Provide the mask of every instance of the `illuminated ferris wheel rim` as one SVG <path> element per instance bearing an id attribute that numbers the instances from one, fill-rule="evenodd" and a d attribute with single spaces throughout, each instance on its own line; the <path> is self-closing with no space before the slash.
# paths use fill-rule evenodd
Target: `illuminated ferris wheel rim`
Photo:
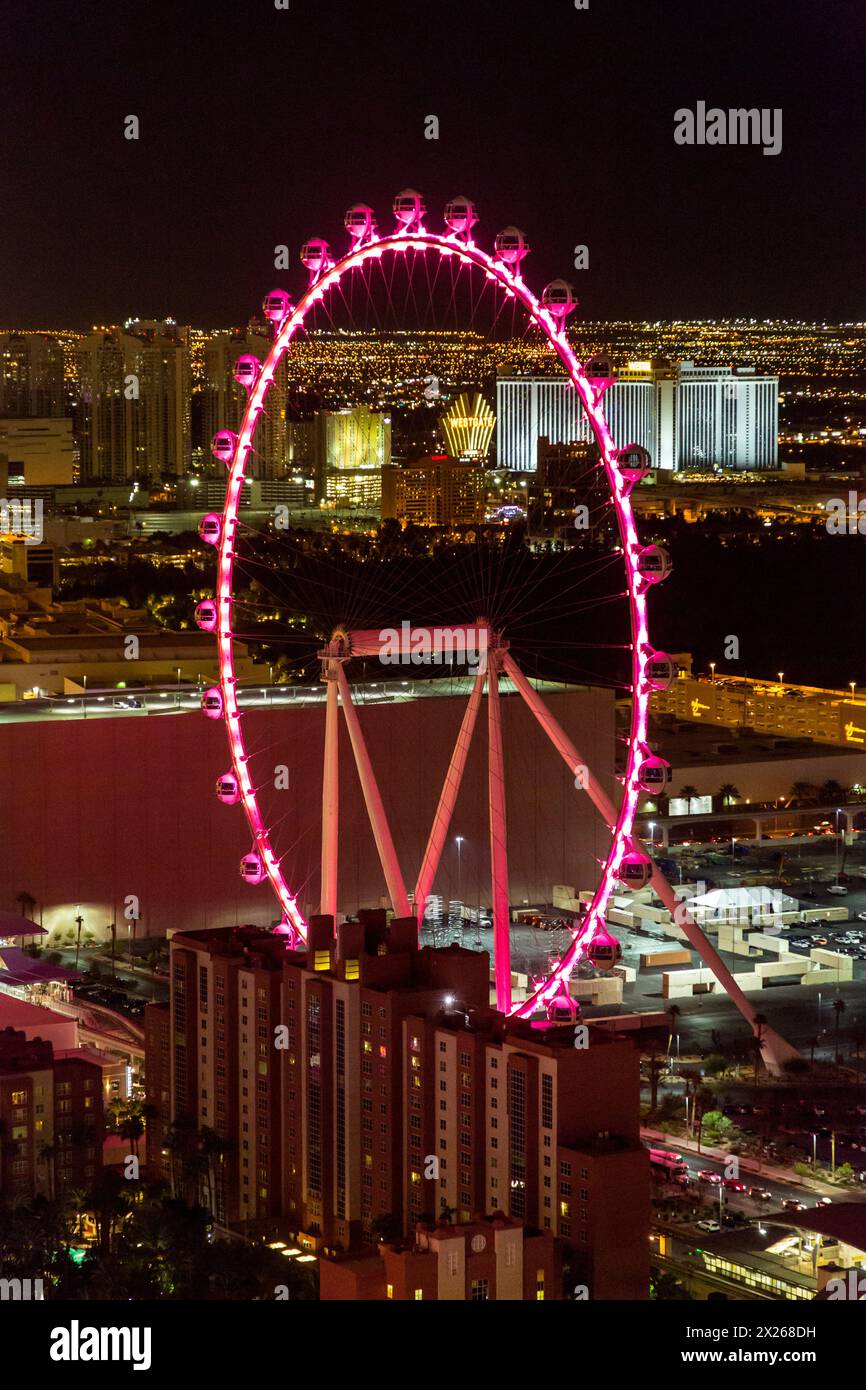
<path id="1" fill-rule="evenodd" d="M 418 213 L 416 225 L 379 237 L 371 226 L 342 259 L 331 263 L 326 242 L 307 242 L 301 255 L 308 267 L 318 251 L 318 268 L 307 291 L 293 310 L 286 295 L 286 313 L 278 324 L 274 344 L 250 388 L 242 423 L 227 461 L 229 472 L 220 532 L 215 625 L 218 639 L 220 711 L 227 727 L 234 776 L 252 837 L 252 854 L 258 856 L 279 902 L 286 926 L 305 939 L 307 925 L 271 844 L 250 774 L 237 698 L 231 606 L 235 542 L 241 493 L 255 429 L 278 365 L 312 309 L 353 270 L 385 255 L 432 251 L 479 270 L 526 310 L 558 355 L 586 413 L 598 447 L 616 517 L 626 572 L 631 634 L 633 696 L 623 793 L 618 812 L 598 785 L 586 788 L 609 828 L 612 842 L 595 894 L 566 954 L 528 998 L 512 1011 L 527 1017 L 565 991 L 570 973 L 594 938 L 605 934 L 604 913 L 625 855 L 651 863 L 631 838 L 640 791 L 638 772 L 648 756 L 646 746 L 648 703 L 653 688 L 645 667 L 654 654 L 649 642 L 646 591 L 652 581 L 639 571 L 640 546 L 629 495 L 636 478 L 623 469 L 600 404 L 608 381 L 592 383 L 570 345 L 564 330 L 568 285 L 558 280 L 544 292 L 554 291 L 548 306 L 528 288 L 519 271 L 523 235 L 511 227 L 497 237 L 497 256 L 491 256 L 471 239 L 471 220 L 463 233 L 440 234 L 426 230 Z"/>

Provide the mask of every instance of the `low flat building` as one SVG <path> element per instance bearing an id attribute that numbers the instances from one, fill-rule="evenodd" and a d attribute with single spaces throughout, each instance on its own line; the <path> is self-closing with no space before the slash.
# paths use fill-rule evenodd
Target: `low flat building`
<path id="1" fill-rule="evenodd" d="M 561 1261 L 556 1241 L 550 1232 L 530 1231 L 522 1223 L 497 1213 L 463 1226 L 418 1224 L 413 1240 L 380 1244 L 376 1253 L 363 1258 L 325 1258 L 319 1263 L 321 1301 L 546 1301 L 562 1299 Z"/>

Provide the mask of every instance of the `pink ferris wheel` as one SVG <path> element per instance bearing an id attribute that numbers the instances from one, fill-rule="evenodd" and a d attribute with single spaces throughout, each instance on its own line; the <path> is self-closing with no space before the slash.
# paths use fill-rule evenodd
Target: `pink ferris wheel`
<path id="1" fill-rule="evenodd" d="M 593 485 L 603 490 L 612 557 L 618 565 L 627 632 L 627 682 L 631 697 L 625 766 L 617 805 L 608 793 L 611 769 L 596 770 L 548 707 L 539 689 L 523 670 L 495 616 L 471 614 L 457 629 L 468 647 L 485 653 L 467 685 L 467 701 L 422 857 L 409 890 L 398 856 L 346 667 L 360 660 L 381 657 L 381 630 L 337 621 L 315 652 L 325 690 L 319 911 L 337 920 L 339 823 L 338 729 L 342 711 L 391 908 L 398 918 L 415 917 L 420 931 L 450 832 L 474 731 L 486 704 L 487 782 L 491 919 L 497 1008 L 521 1017 L 562 1017 L 572 1006 L 568 978 L 583 959 L 602 969 L 614 966 L 621 951 L 604 920 L 617 885 L 633 889 L 651 886 L 762 1041 L 767 1065 L 777 1069 L 793 1050 L 757 1016 L 708 938 L 678 903 L 673 890 L 634 832 L 639 797 L 663 790 L 671 770 L 647 745 L 650 696 L 676 679 L 676 662 L 650 642 L 648 595 L 670 573 L 670 558 L 660 545 L 640 543 L 630 495 L 651 466 L 648 453 L 638 445 L 616 447 L 602 407 L 613 373 L 606 357 L 579 360 L 566 331 L 566 320 L 577 304 L 569 283 L 555 280 L 538 297 L 526 283 L 520 269 L 529 244 L 521 230 L 510 226 L 496 236 L 492 253 L 475 242 L 476 206 L 464 197 L 447 203 L 442 231 L 428 229 L 423 197 L 410 188 L 393 200 L 394 231 L 379 232 L 371 208 L 355 204 L 344 217 L 349 249 L 337 258 L 323 239 L 307 241 L 300 253 L 310 284 L 295 304 L 283 289 L 267 294 L 263 307 L 275 334 L 264 361 L 250 355 L 238 357 L 233 374 L 247 397 L 240 428 L 218 432 L 211 447 L 229 471 L 223 513 L 204 516 L 199 534 L 217 549 L 216 593 L 195 610 L 198 627 L 216 633 L 220 684 L 203 693 L 204 714 L 225 723 L 231 764 L 216 786 L 220 801 L 242 806 L 252 840 L 240 863 L 241 878 L 254 885 L 268 881 L 279 905 L 282 932 L 294 943 L 306 940 L 307 923 L 255 773 L 256 750 L 246 735 L 243 693 L 237 674 L 236 647 L 241 638 L 239 583 L 243 532 L 242 493 L 257 460 L 257 432 L 266 421 L 284 371 L 322 313 L 333 327 L 331 308 L 369 302 L 378 284 L 394 306 L 397 269 L 405 304 L 419 305 L 419 280 L 432 306 L 444 283 L 453 310 L 460 277 L 481 289 L 468 291 L 473 313 L 483 294 L 495 301 L 494 323 L 509 313 L 569 379 L 596 451 Z M 574 795 L 588 797 L 609 840 L 591 901 L 577 919 L 568 947 L 524 999 L 513 1001 L 504 753 L 500 693 L 506 685 L 515 691 L 574 778 Z"/>

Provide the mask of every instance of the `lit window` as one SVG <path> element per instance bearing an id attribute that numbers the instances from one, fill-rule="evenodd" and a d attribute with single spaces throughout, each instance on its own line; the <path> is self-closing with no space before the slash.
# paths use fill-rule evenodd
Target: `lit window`
<path id="1" fill-rule="evenodd" d="M 389 1283 L 386 1286 L 386 1295 L 387 1299 L 392 1300 L 394 1295 L 393 1285 Z"/>
<path id="2" fill-rule="evenodd" d="M 360 975 L 359 962 L 356 958 L 352 960 L 347 960 L 345 964 L 345 980 L 358 980 Z"/>
<path id="3" fill-rule="evenodd" d="M 414 1301 L 423 1301 L 423 1290 L 419 1288 L 414 1290 Z"/>
<path id="4" fill-rule="evenodd" d="M 317 950 L 314 954 L 314 971 L 320 972 L 330 970 L 331 962 L 331 955 L 330 950 Z"/>

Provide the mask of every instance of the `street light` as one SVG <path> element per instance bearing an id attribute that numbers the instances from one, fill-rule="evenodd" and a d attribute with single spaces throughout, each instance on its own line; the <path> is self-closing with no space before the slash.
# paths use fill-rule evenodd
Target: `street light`
<path id="1" fill-rule="evenodd" d="M 650 850 L 652 854 L 652 852 L 654 841 L 654 836 L 655 822 L 651 821 L 648 823 L 650 835 Z"/>
<path id="2" fill-rule="evenodd" d="M 783 673 L 781 670 L 778 674 L 779 682 L 780 686 L 782 686 L 783 682 Z"/>
<path id="3" fill-rule="evenodd" d="M 738 837 L 731 835 L 731 861 L 733 866 L 735 862 L 735 845 Z"/>
<path id="4" fill-rule="evenodd" d="M 849 684 L 851 690 L 852 700 L 855 695 L 855 689 L 856 685 L 855 681 L 850 681 Z"/>
<path id="5" fill-rule="evenodd" d="M 457 847 L 458 859 L 458 901 L 462 902 L 462 847 L 465 837 L 457 834 L 455 841 Z"/>
<path id="6" fill-rule="evenodd" d="M 711 679 L 714 683 L 715 675 L 716 662 L 710 662 L 709 664 L 711 671 Z"/>

